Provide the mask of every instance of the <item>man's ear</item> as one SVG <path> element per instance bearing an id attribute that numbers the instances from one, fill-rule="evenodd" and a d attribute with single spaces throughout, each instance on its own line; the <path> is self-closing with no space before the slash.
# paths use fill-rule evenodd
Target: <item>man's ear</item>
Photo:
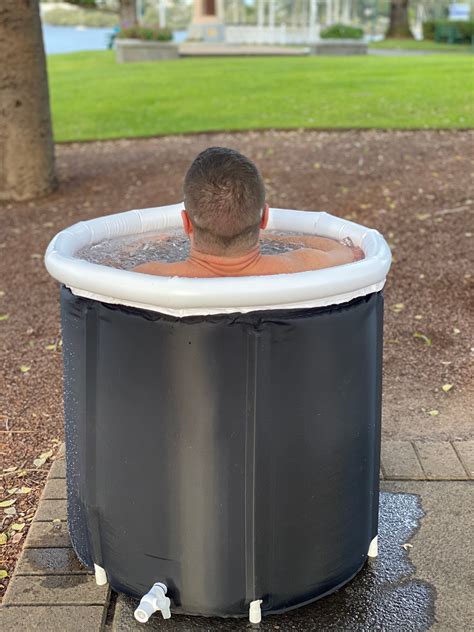
<path id="1" fill-rule="evenodd" d="M 188 214 L 186 210 L 183 209 L 181 212 L 181 216 L 185 233 L 189 236 L 190 235 L 192 234 L 193 230 L 192 224 Z"/>
<path id="2" fill-rule="evenodd" d="M 260 225 L 260 229 L 264 230 L 267 226 L 269 219 L 269 205 L 265 204 L 263 211 L 261 224 Z"/>

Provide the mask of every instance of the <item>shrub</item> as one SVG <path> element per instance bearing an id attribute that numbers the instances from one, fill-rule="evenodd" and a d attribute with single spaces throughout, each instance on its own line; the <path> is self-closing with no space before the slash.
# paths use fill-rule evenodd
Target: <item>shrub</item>
<path id="1" fill-rule="evenodd" d="M 172 31 L 167 28 L 139 26 L 135 26 L 121 29 L 117 36 L 118 38 L 135 39 L 150 41 L 171 41 L 173 37 Z"/>
<path id="2" fill-rule="evenodd" d="M 452 43 L 469 44 L 474 37 L 474 21 L 460 21 L 438 20 L 423 22 L 423 34 L 425 39 L 433 40 Z"/>
<path id="3" fill-rule="evenodd" d="M 323 30 L 320 34 L 321 38 L 326 39 L 362 39 L 364 35 L 364 31 L 362 29 L 342 24 L 335 24 Z"/>
<path id="4" fill-rule="evenodd" d="M 425 21 L 423 24 L 423 38 L 429 40 L 433 40 L 434 42 L 435 36 L 435 23 L 437 23 L 433 20 L 428 20 L 430 21 Z"/>
<path id="5" fill-rule="evenodd" d="M 96 4 L 96 0 L 66 0 L 71 4 L 73 4 L 82 6 L 90 8 L 95 8 Z"/>

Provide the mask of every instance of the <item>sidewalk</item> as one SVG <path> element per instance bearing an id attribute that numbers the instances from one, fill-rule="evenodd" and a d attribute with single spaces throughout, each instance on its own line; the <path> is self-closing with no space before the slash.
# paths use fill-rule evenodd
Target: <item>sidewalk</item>
<path id="1" fill-rule="evenodd" d="M 382 444 L 381 500 L 378 559 L 368 562 L 365 568 L 350 584 L 331 596 L 286 614 L 267 617 L 259 627 L 265 629 L 321 631 L 368 631 L 381 628 L 386 631 L 470 630 L 474 613 L 469 585 L 473 561 L 474 541 L 472 523 L 474 511 L 472 480 L 474 476 L 474 441 L 454 442 L 388 442 Z M 0 612 L 0 629 L 32 632 L 39 628 L 49 631 L 84 632 L 118 632 L 148 630 L 209 632 L 213 630 L 249 630 L 248 620 L 227 620 L 177 616 L 166 622 L 157 613 L 145 627 L 134 620 L 135 601 L 122 595 L 110 594 L 108 587 L 98 587 L 93 576 L 79 564 L 71 547 L 67 533 L 64 456 L 53 464 L 40 504 Z"/>

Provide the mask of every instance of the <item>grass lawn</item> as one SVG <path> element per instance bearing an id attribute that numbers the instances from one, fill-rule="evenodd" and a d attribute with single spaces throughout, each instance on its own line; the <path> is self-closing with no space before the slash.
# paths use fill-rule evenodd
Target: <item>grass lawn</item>
<path id="1" fill-rule="evenodd" d="M 438 42 L 427 40 L 423 40 L 419 41 L 411 39 L 407 40 L 393 39 L 387 39 L 370 43 L 368 48 L 380 49 L 403 50 L 412 50 L 442 52 L 463 54 L 466 53 L 474 53 L 474 46 L 469 45 L 440 43 Z"/>
<path id="2" fill-rule="evenodd" d="M 198 131 L 304 127 L 317 128 L 440 128 L 474 127 L 473 75 L 474 57 L 466 55 L 431 55 L 424 57 L 378 57 L 224 58 L 192 58 L 154 63 L 117 64 L 112 51 L 49 56 L 48 63 L 55 139 L 59 141 L 147 136 Z"/>

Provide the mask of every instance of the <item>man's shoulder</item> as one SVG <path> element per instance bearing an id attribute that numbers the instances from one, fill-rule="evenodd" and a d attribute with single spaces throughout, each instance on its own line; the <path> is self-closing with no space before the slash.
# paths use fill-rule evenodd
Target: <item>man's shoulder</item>
<path id="1" fill-rule="evenodd" d="M 169 263 L 160 262 L 156 261 L 157 262 L 150 262 L 137 266 L 132 271 L 157 276 L 187 276 L 189 272 L 191 272 L 188 262 L 184 261 Z"/>
<path id="2" fill-rule="evenodd" d="M 300 248 L 292 251 L 280 254 L 263 256 L 261 261 L 265 269 L 270 271 L 264 273 L 269 274 L 278 274 L 293 273 L 317 269 L 326 267 L 325 256 L 326 253 L 312 248 Z"/>

